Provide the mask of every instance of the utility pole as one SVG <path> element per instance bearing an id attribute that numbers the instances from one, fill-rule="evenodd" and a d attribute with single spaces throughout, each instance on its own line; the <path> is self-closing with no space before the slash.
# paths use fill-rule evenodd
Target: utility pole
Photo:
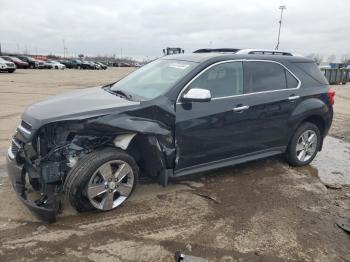
<path id="1" fill-rule="evenodd" d="M 62 40 L 63 46 L 63 58 L 65 58 L 66 54 L 65 40 L 64 39 Z"/>
<path id="2" fill-rule="evenodd" d="M 280 42 L 280 36 L 281 28 L 282 24 L 283 12 L 286 8 L 286 6 L 285 5 L 281 5 L 279 8 L 281 11 L 279 23 L 279 28 L 278 35 L 277 44 L 275 50 L 278 50 Z"/>

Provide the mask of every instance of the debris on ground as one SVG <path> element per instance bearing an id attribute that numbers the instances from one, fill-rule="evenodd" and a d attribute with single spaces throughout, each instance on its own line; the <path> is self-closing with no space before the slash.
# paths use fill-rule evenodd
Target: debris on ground
<path id="1" fill-rule="evenodd" d="M 208 260 L 204 259 L 204 258 L 192 256 L 186 255 L 180 252 L 181 251 L 176 251 L 175 254 L 174 259 L 175 257 L 175 262 L 183 262 L 181 261 L 186 262 L 208 262 Z"/>
<path id="2" fill-rule="evenodd" d="M 219 204 L 221 203 L 221 201 L 217 199 L 218 198 L 213 195 L 207 193 L 197 192 L 192 192 L 192 193 L 197 195 L 208 199 L 213 201 L 214 203 Z"/>
<path id="3" fill-rule="evenodd" d="M 187 250 L 191 252 L 192 250 L 192 246 L 189 244 L 187 244 L 186 247 Z"/>
<path id="4" fill-rule="evenodd" d="M 340 218 L 336 221 L 336 225 L 348 233 L 350 233 L 350 218 Z"/>
<path id="5" fill-rule="evenodd" d="M 42 225 L 38 227 L 37 226 L 36 232 L 39 233 L 40 233 L 46 230 L 48 228 L 46 226 Z"/>
<path id="6" fill-rule="evenodd" d="M 337 190 L 338 189 L 342 189 L 342 185 L 338 184 L 334 183 L 336 184 L 324 183 L 323 184 L 329 189 L 333 189 Z"/>

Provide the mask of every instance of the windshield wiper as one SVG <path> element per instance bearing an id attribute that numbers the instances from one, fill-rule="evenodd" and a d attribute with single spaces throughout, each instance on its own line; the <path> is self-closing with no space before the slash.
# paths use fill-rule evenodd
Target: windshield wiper
<path id="1" fill-rule="evenodd" d="M 128 100 L 132 100 L 132 95 L 128 94 L 123 91 L 119 90 L 113 90 L 115 94 L 119 95 L 128 99 Z"/>
<path id="2" fill-rule="evenodd" d="M 131 94 L 127 94 L 127 93 L 121 90 L 113 90 L 110 88 L 108 88 L 108 91 L 111 93 L 115 94 L 119 96 L 127 99 L 128 100 L 132 100 L 132 98 L 133 98 Z"/>

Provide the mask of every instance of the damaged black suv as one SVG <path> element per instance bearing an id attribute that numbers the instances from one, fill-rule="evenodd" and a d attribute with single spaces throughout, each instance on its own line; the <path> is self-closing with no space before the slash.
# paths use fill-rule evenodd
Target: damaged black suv
<path id="1" fill-rule="evenodd" d="M 73 206 L 79 211 L 95 209 L 106 211 L 118 207 L 132 194 L 140 175 L 158 177 L 161 184 L 166 185 L 169 178 L 195 173 L 279 154 L 285 154 L 290 165 L 299 166 L 309 164 L 322 147 L 323 140 L 331 125 L 333 114 L 334 91 L 330 89 L 326 80 L 312 60 L 291 55 L 223 54 L 208 53 L 198 54 L 165 56 L 141 68 L 115 83 L 100 87 L 90 88 L 60 95 L 30 106 L 24 113 L 8 152 L 8 173 L 16 190 L 25 204 L 41 219 L 54 222 L 56 213 L 60 210 L 64 192 Z M 28 191 L 39 191 L 36 198 Z"/>

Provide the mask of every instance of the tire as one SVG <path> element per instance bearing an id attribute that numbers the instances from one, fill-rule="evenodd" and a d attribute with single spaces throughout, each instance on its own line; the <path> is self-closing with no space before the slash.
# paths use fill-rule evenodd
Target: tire
<path id="1" fill-rule="evenodd" d="M 97 150 L 81 158 L 75 166 L 70 170 L 64 183 L 64 191 L 72 206 L 79 212 L 89 211 L 95 209 L 103 211 L 111 210 L 116 208 L 124 202 L 133 192 L 136 186 L 138 180 L 139 172 L 138 166 L 133 158 L 123 150 L 114 148 L 106 148 L 104 149 Z M 100 169 L 104 166 L 108 165 L 111 169 L 115 168 L 119 170 L 120 166 L 113 166 L 116 162 L 121 162 L 126 163 L 127 168 L 133 173 L 133 178 L 132 180 L 130 171 L 118 185 L 117 180 L 118 180 L 114 175 L 118 172 L 112 171 L 114 181 L 106 182 L 100 174 Z M 107 191 L 97 195 L 93 199 L 89 194 L 90 188 L 94 187 L 105 188 L 101 190 Z M 104 198 L 108 199 L 112 194 L 113 207 L 109 206 L 106 209 L 103 203 Z M 123 195 L 118 192 L 118 186 L 128 189 L 128 194 Z M 95 181 L 94 185 L 91 181 Z M 125 178 L 127 182 L 125 183 Z"/>
<path id="2" fill-rule="evenodd" d="M 10 69 L 12 70 L 8 70 L 8 73 L 14 73 L 15 71 L 15 69 Z"/>
<path id="3" fill-rule="evenodd" d="M 294 134 L 291 139 L 286 152 L 286 158 L 288 163 L 292 166 L 304 166 L 309 164 L 314 158 L 320 149 L 322 138 L 320 130 L 315 124 L 308 122 L 303 122 L 299 127 Z M 315 142 L 313 137 L 317 140 Z M 305 141 L 308 140 L 305 145 Z"/>

